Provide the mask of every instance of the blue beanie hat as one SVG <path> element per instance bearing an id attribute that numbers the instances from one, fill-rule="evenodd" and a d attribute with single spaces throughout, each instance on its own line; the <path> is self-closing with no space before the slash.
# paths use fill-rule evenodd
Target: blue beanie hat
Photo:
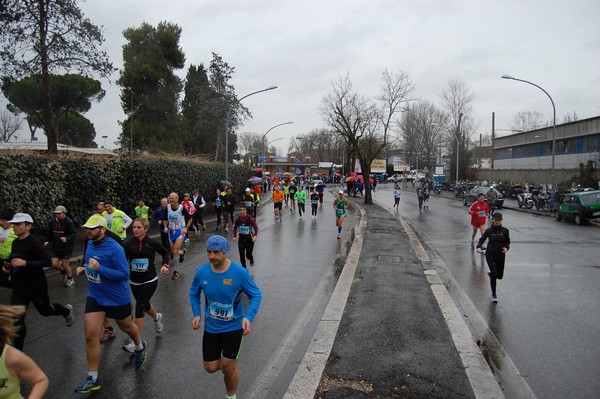
<path id="1" fill-rule="evenodd" d="M 225 253 L 230 252 L 230 244 L 228 240 L 224 237 L 219 235 L 213 235 L 207 240 L 206 245 L 207 251 L 219 251 Z"/>

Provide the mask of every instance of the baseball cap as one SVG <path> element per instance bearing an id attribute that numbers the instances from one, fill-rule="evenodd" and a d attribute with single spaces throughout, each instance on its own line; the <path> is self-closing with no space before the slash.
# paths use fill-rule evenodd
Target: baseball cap
<path id="1" fill-rule="evenodd" d="M 339 189 L 338 194 L 344 194 L 344 190 L 340 190 Z"/>
<path id="2" fill-rule="evenodd" d="M 8 221 L 9 223 L 13 223 L 13 224 L 26 222 L 27 223 L 33 224 L 33 220 L 31 216 L 29 214 L 25 213 L 17 213 L 13 216 L 12 220 Z"/>
<path id="3" fill-rule="evenodd" d="M 100 215 L 99 214 L 95 214 L 90 217 L 82 227 L 86 228 L 91 229 L 99 227 L 106 227 L 106 219 Z"/>
<path id="4" fill-rule="evenodd" d="M 499 212 L 496 212 L 492 214 L 492 219 L 502 220 L 503 219 L 503 215 Z"/>
<path id="5" fill-rule="evenodd" d="M 250 188 L 246 188 L 245 191 L 247 192 L 251 191 Z"/>
<path id="6" fill-rule="evenodd" d="M 60 205 L 56 207 L 53 213 L 55 214 L 60 213 L 67 213 L 67 210 L 64 206 Z"/>

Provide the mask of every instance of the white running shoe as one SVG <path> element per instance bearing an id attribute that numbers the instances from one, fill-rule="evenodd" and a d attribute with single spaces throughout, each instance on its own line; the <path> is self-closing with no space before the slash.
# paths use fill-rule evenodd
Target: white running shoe
<path id="1" fill-rule="evenodd" d="M 134 353 L 136 347 L 134 343 L 130 338 L 127 343 L 124 345 L 122 347 L 123 350 L 130 353 Z"/>
<path id="2" fill-rule="evenodd" d="M 162 315 L 161 313 L 157 313 L 157 318 L 158 319 L 154 320 L 156 331 L 158 333 L 162 333 L 164 328 L 163 324 L 162 323 Z"/>

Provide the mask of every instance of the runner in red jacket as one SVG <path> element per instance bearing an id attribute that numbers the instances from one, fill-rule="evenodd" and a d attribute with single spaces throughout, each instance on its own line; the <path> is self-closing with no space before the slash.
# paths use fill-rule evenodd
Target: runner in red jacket
<path id="1" fill-rule="evenodd" d="M 471 248 L 474 249 L 474 240 L 478 229 L 483 236 L 486 227 L 487 217 L 489 214 L 489 209 L 488 205 L 485 201 L 485 194 L 479 193 L 477 200 L 470 207 L 468 212 L 471 216 L 472 233 L 471 242 Z"/>

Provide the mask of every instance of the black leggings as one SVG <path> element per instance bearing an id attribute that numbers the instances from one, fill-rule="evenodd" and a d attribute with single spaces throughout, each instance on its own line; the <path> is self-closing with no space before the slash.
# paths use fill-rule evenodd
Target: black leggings
<path id="1" fill-rule="evenodd" d="M 246 259 L 250 260 L 252 264 L 254 260 L 253 255 L 254 242 L 252 240 L 251 236 L 247 235 L 240 235 L 238 242 L 238 246 L 240 258 L 241 265 L 246 269 Z"/>
<path id="2" fill-rule="evenodd" d="M 150 300 L 157 288 L 158 280 L 156 280 L 151 282 L 140 285 L 136 285 L 130 284 L 131 290 L 136 301 L 135 310 L 135 318 L 143 318 L 145 314 L 151 307 Z"/>
<path id="3" fill-rule="evenodd" d="M 58 303 L 50 304 L 46 277 L 42 269 L 37 273 L 29 273 L 25 276 L 17 276 L 13 274 L 13 289 L 11 299 L 11 305 L 22 305 L 27 308 L 31 302 L 37 310 L 42 316 L 47 317 L 52 315 L 65 317 L 69 314 L 69 310 Z M 17 336 L 13 340 L 13 346 L 22 351 L 26 335 L 25 313 L 16 320 L 15 325 L 21 326 Z"/>
<path id="4" fill-rule="evenodd" d="M 505 262 L 505 254 L 488 251 L 487 250 L 485 256 L 490 272 L 489 274 L 490 278 L 490 283 L 492 294 L 496 295 L 496 279 L 502 279 L 503 277 Z"/>
<path id="5" fill-rule="evenodd" d="M 311 206 L 311 210 L 312 216 L 317 216 L 318 206 L 318 204 L 312 203 Z"/>
<path id="6" fill-rule="evenodd" d="M 224 208 L 218 207 L 216 209 L 216 218 L 217 216 L 216 225 L 218 228 L 221 224 L 221 216 Z"/>
<path id="7" fill-rule="evenodd" d="M 302 217 L 302 214 L 303 212 L 306 213 L 305 208 L 305 203 L 298 203 L 298 207 L 299 217 Z"/>

